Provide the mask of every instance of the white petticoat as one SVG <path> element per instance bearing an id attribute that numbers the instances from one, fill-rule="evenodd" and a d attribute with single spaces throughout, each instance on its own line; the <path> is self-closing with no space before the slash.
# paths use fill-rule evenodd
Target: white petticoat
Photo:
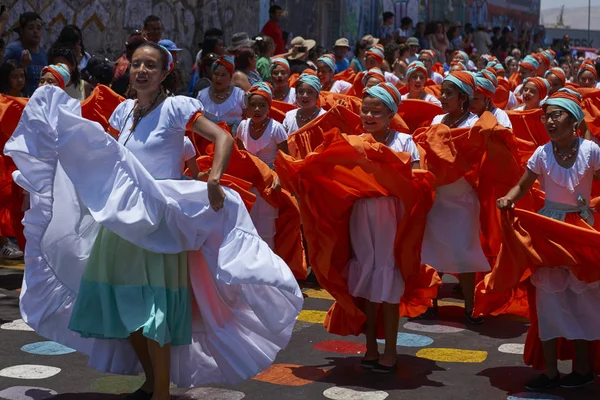
<path id="1" fill-rule="evenodd" d="M 403 206 L 400 200 L 394 197 L 373 198 L 361 199 L 355 202 L 350 219 L 349 228 L 353 253 L 353 257 L 348 264 L 348 279 L 349 293 L 353 296 L 367 299 L 372 302 L 379 303 L 385 302 L 393 304 L 399 303 L 404 291 L 405 285 L 400 271 L 396 264 L 394 256 L 394 242 L 398 224 L 403 215 Z"/>
<path id="2" fill-rule="evenodd" d="M 256 195 L 256 201 L 253 205 L 250 211 L 250 216 L 259 235 L 269 246 L 273 251 L 275 247 L 276 223 L 278 216 L 278 209 L 272 206 L 265 200 L 261 197 L 258 191 L 254 186 L 249 190 Z"/>
<path id="3" fill-rule="evenodd" d="M 128 340 L 107 340 L 84 338 L 67 328 L 76 299 L 82 274 L 100 225 L 138 246 L 157 253 L 177 253 L 188 251 L 190 282 L 194 294 L 192 345 L 173 347 L 171 351 L 171 380 L 182 388 L 209 383 L 238 383 L 266 369 L 289 341 L 295 321 L 303 305 L 302 294 L 289 268 L 259 237 L 239 195 L 226 188 L 225 208 L 215 213 L 210 207 L 205 183 L 197 181 L 154 180 L 133 155 L 104 132 L 100 125 L 81 118 L 80 104 L 58 88 L 47 86 L 38 89 L 28 103 L 16 131 L 5 147 L 5 153 L 12 157 L 19 169 L 13 175 L 16 182 L 31 194 L 31 206 L 23 220 L 27 242 L 25 253 L 25 273 L 20 302 L 22 318 L 42 336 L 90 355 L 89 365 L 107 373 L 139 374 L 141 367 Z"/>
<path id="4" fill-rule="evenodd" d="M 436 195 L 432 208 L 428 214 L 422 249 L 422 262 L 431 266 L 439 272 L 454 273 L 488 272 L 491 268 L 482 250 L 480 240 L 480 205 L 476 192 L 463 177 L 455 182 L 436 188 Z"/>

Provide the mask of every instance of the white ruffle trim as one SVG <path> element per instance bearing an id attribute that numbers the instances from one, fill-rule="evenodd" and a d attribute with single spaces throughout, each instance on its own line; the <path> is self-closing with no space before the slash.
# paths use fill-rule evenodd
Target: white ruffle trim
<path id="1" fill-rule="evenodd" d="M 591 145 L 594 143 L 580 138 L 580 142 L 577 157 L 574 165 L 570 168 L 561 167 L 556 161 L 551 142 L 544 145 L 539 155 L 544 166 L 544 177 L 550 179 L 557 184 L 573 192 L 585 175 L 591 166 L 591 154 L 592 150 Z"/>
<path id="2" fill-rule="evenodd" d="M 195 299 L 194 304 L 192 345 L 172 347 L 171 378 L 178 386 L 187 387 L 210 383 L 237 383 L 259 373 L 272 363 L 278 351 L 286 346 L 303 303 L 302 294 L 288 266 L 260 239 L 240 198 L 235 192 L 226 189 L 227 200 L 223 210 L 216 212 L 209 208 L 205 183 L 192 181 L 155 181 L 129 152 L 104 133 L 100 125 L 81 118 L 79 103 L 57 88 L 44 87 L 37 90 L 25 110 L 15 133 L 5 147 L 5 153 L 13 158 L 19 169 L 14 174 L 15 182 L 31 193 L 31 209 L 26 212 L 24 221 L 27 244 L 25 251 L 25 273 L 20 302 L 23 319 L 42 336 L 90 355 L 89 365 L 107 373 L 136 374 L 142 370 L 131 346 L 126 340 L 85 339 L 67 328 L 79 288 L 79 283 L 100 223 L 127 240 L 151 251 L 166 253 L 189 251 L 190 279 Z"/>

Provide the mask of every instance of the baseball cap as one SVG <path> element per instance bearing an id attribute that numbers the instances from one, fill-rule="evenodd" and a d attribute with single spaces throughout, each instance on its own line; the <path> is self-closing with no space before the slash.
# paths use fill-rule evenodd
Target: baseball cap
<path id="1" fill-rule="evenodd" d="M 158 42 L 158 44 L 164 47 L 168 50 L 174 52 L 181 51 L 182 49 L 177 47 L 177 45 L 171 40 L 167 39 L 163 39 Z"/>

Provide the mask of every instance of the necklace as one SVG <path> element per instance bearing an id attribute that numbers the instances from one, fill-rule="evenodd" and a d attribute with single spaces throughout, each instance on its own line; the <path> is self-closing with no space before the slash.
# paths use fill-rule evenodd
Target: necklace
<path id="1" fill-rule="evenodd" d="M 468 117 L 469 113 L 467 110 L 463 115 L 462 115 L 456 120 L 451 124 L 448 124 L 450 117 L 449 119 L 449 114 L 444 117 L 444 118 L 446 122 L 445 123 L 450 129 L 455 128 L 458 126 Z"/>
<path id="2" fill-rule="evenodd" d="M 322 91 L 330 91 L 334 83 L 334 81 L 329 81 L 331 82 L 326 85 L 328 86 L 323 86 Z"/>
<path id="3" fill-rule="evenodd" d="M 252 132 L 260 132 L 264 130 L 267 126 L 270 121 L 270 118 L 266 118 L 265 122 L 258 126 L 255 126 L 254 121 L 251 120 L 250 123 L 250 128 Z"/>
<path id="4" fill-rule="evenodd" d="M 316 116 L 320 109 L 318 108 L 316 108 L 314 112 L 308 117 L 305 117 L 301 115 L 301 109 L 296 115 L 296 117 L 299 122 L 303 125 L 312 120 Z"/>
<path id="5" fill-rule="evenodd" d="M 220 94 L 215 91 L 213 87 L 212 89 L 212 93 L 215 98 L 222 101 L 226 100 L 230 95 L 230 88 L 227 89 L 225 93 Z"/>
<path id="6" fill-rule="evenodd" d="M 131 132 L 133 132 L 141 120 L 151 111 L 158 100 L 162 96 L 162 92 L 159 92 L 158 94 L 151 103 L 143 107 L 139 107 L 139 103 L 137 99 L 135 104 L 132 110 L 134 117 L 134 121 L 131 128 Z"/>
<path id="7" fill-rule="evenodd" d="M 378 142 L 383 144 L 388 147 L 391 141 L 390 139 L 391 139 L 393 135 L 391 134 L 395 131 L 390 130 L 389 127 L 388 127 L 386 132 L 384 136 L 382 141 L 378 141 Z"/>
<path id="8" fill-rule="evenodd" d="M 554 144 L 553 145 L 553 150 L 556 157 L 560 158 L 563 162 L 568 160 L 572 158 L 575 154 L 577 154 L 579 142 L 579 140 L 576 140 L 575 143 L 568 152 L 567 154 L 561 154 L 559 151 L 558 147 Z"/>
<path id="9" fill-rule="evenodd" d="M 288 95 L 290 91 L 290 89 L 288 86 L 284 94 L 282 95 L 278 95 L 275 93 L 274 95 L 274 99 L 280 101 L 284 101 L 285 99 Z"/>

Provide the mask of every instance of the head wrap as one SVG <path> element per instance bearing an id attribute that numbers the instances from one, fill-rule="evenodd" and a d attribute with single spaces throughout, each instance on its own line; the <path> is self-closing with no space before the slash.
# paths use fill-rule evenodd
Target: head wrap
<path id="1" fill-rule="evenodd" d="M 456 52 L 455 50 L 454 57 L 455 57 L 458 55 L 463 58 L 465 66 L 466 65 L 467 65 L 469 61 L 469 57 L 467 53 L 461 50 L 457 50 Z"/>
<path id="2" fill-rule="evenodd" d="M 512 61 L 516 61 L 516 59 L 515 58 L 511 56 L 507 56 L 505 59 L 504 64 L 508 69 L 509 65 Z"/>
<path id="3" fill-rule="evenodd" d="M 580 123 L 584 118 L 584 113 L 581 106 L 581 102 L 582 98 L 580 94 L 572 90 L 565 88 L 561 88 L 556 92 L 546 101 L 543 106 L 544 111 L 548 106 L 552 105 L 560 107 L 564 109 L 576 119 Z"/>
<path id="4" fill-rule="evenodd" d="M 455 71 L 452 72 L 444 78 L 444 82 L 447 81 L 453 83 L 471 99 L 473 97 L 476 87 L 474 76 L 470 73 L 465 71 Z"/>
<path id="5" fill-rule="evenodd" d="M 499 63 L 496 61 L 488 61 L 488 63 L 487 63 L 485 68 L 487 69 L 488 68 L 495 68 L 495 66 Z"/>
<path id="6" fill-rule="evenodd" d="M 578 71 L 577 75 L 578 79 L 583 72 L 587 71 L 592 72 L 592 73 L 597 81 L 598 77 L 598 73 L 595 68 L 595 67 L 590 59 L 586 59 L 581 65 Z"/>
<path id="7" fill-rule="evenodd" d="M 435 60 L 436 55 L 434 51 L 432 50 L 426 49 L 422 49 L 424 50 L 421 50 L 419 55 L 419 59 L 420 61 L 422 56 L 431 58 L 432 61 Z"/>
<path id="8" fill-rule="evenodd" d="M 460 67 L 460 71 L 467 71 L 467 68 L 463 62 L 451 62 L 450 67 L 451 65 L 451 69 L 454 66 L 458 66 Z"/>
<path id="9" fill-rule="evenodd" d="M 425 76 L 425 79 L 427 79 L 428 74 L 425 66 L 422 62 L 418 61 L 413 61 L 413 62 L 409 64 L 406 74 L 406 79 L 409 80 L 411 75 L 416 72 L 419 71 L 423 72 Z"/>
<path id="10" fill-rule="evenodd" d="M 213 71 L 220 65 L 222 65 L 229 73 L 232 76 L 235 70 L 235 67 L 234 56 L 224 55 L 220 57 L 212 64 L 211 69 Z"/>
<path id="11" fill-rule="evenodd" d="M 378 79 L 382 83 L 386 81 L 385 78 L 384 72 L 379 68 L 372 68 L 365 73 L 362 79 L 362 82 L 365 87 L 367 83 L 370 78 L 374 78 Z"/>
<path id="12" fill-rule="evenodd" d="M 365 57 L 371 56 L 372 57 L 379 63 L 377 64 L 382 64 L 384 59 L 384 51 L 378 44 L 370 49 L 365 53 Z"/>
<path id="13" fill-rule="evenodd" d="M 537 71 L 539 67 L 539 63 L 537 59 L 531 55 L 527 55 L 519 64 L 520 67 L 523 68 L 533 71 Z"/>
<path id="14" fill-rule="evenodd" d="M 272 95 L 273 91 L 271 85 L 267 83 L 263 82 L 258 82 L 252 86 L 246 93 L 245 97 L 248 102 L 250 97 L 254 95 L 259 95 L 266 99 L 270 108 L 272 101 Z"/>
<path id="15" fill-rule="evenodd" d="M 365 90 L 364 93 L 376 98 L 380 100 L 394 113 L 396 113 L 401 102 L 401 95 L 397 88 L 391 83 L 385 82 L 377 85 Z"/>
<path id="16" fill-rule="evenodd" d="M 550 90 L 550 85 L 548 81 L 546 79 L 538 77 L 531 77 L 533 78 L 528 78 L 524 80 L 523 84 L 523 88 L 527 83 L 532 83 L 537 87 L 540 100 L 540 101 L 545 98 Z"/>
<path id="17" fill-rule="evenodd" d="M 497 86 L 497 82 L 496 84 L 492 81 L 483 73 L 479 73 L 475 75 L 475 80 L 477 89 L 477 93 L 480 93 L 489 98 L 493 98 L 495 94 Z"/>
<path id="18" fill-rule="evenodd" d="M 47 66 L 42 69 L 42 75 L 49 72 L 55 77 L 58 82 L 60 88 L 64 89 L 69 84 L 71 77 L 70 70 L 65 64 L 59 63 L 60 64 L 51 65 Z"/>
<path id="19" fill-rule="evenodd" d="M 501 63 L 496 63 L 493 67 L 497 74 L 504 74 L 507 72 Z"/>
<path id="20" fill-rule="evenodd" d="M 566 75 L 563 69 L 558 67 L 557 67 L 549 69 L 546 73 L 544 77 L 547 78 L 549 74 L 552 74 L 556 76 L 561 82 L 563 86 L 566 84 Z"/>
<path id="21" fill-rule="evenodd" d="M 305 83 L 309 85 L 315 89 L 318 93 L 321 91 L 321 83 L 317 75 L 311 70 L 305 70 L 300 76 L 297 81 L 296 86 L 297 86 L 301 83 Z"/>
<path id="22" fill-rule="evenodd" d="M 175 68 L 174 61 L 173 57 L 170 51 L 164 46 L 159 44 L 160 47 L 167 53 L 168 57 L 168 69 L 167 67 L 168 73 L 171 73 L 174 69 Z"/>
<path id="23" fill-rule="evenodd" d="M 275 67 L 280 66 L 284 68 L 287 72 L 290 75 L 291 71 L 289 63 L 285 58 L 277 57 L 275 57 L 271 59 L 270 66 L 270 67 L 271 72 Z"/>
<path id="24" fill-rule="evenodd" d="M 333 72 L 335 72 L 336 68 L 336 64 L 334 56 L 331 54 L 326 54 L 319 58 L 318 58 L 317 62 L 321 62 L 328 66 L 331 70 Z"/>
<path id="25" fill-rule="evenodd" d="M 546 68 L 550 68 L 551 65 L 554 60 L 554 55 L 549 50 L 545 50 L 539 53 L 538 54 L 538 59 L 544 64 Z"/>

